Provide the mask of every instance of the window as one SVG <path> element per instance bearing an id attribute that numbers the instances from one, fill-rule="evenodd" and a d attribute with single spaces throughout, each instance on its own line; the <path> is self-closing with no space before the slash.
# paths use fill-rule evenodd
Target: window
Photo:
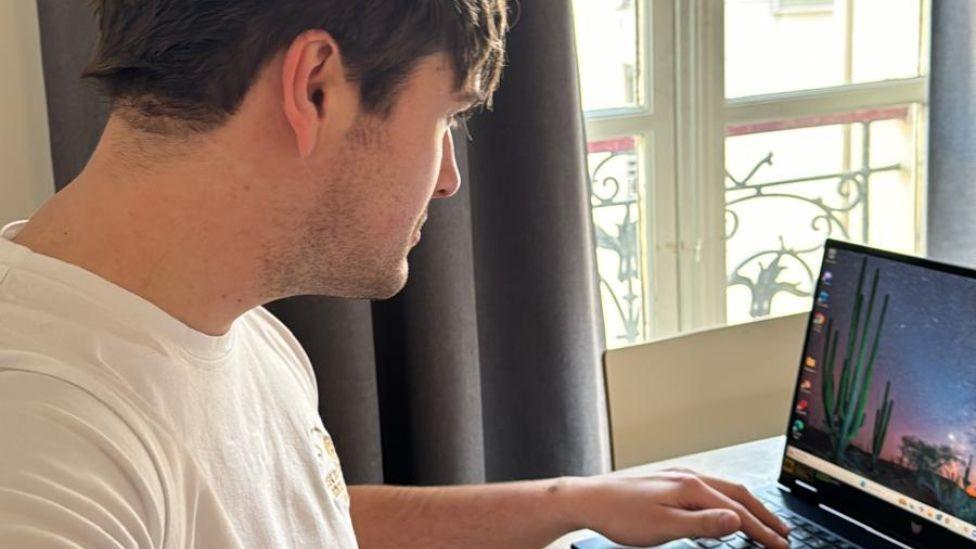
<path id="1" fill-rule="evenodd" d="M 583 103 L 586 117 L 592 207 L 607 342 L 611 348 L 704 327 L 808 310 L 825 237 L 839 238 L 911 253 L 924 253 L 926 180 L 924 175 L 929 0 L 740 0 L 680 2 L 671 0 L 574 0 Z"/>

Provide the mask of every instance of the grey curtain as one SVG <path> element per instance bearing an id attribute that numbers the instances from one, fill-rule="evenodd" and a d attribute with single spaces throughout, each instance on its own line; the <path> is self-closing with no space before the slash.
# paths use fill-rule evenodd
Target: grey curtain
<path id="1" fill-rule="evenodd" d="M 56 190 L 63 188 L 84 166 L 96 145 L 108 114 L 108 105 L 99 97 L 96 87 L 89 82 L 80 80 L 79 76 L 91 53 L 97 31 L 88 2 L 49 0 L 37 0 L 45 89 L 48 111 L 53 169 Z"/>
<path id="2" fill-rule="evenodd" d="M 392 300 L 372 303 L 315 296 L 291 297 L 268 306 L 299 338 L 316 368 L 323 421 L 334 437 L 349 483 L 446 484 L 597 473 L 609 467 L 605 401 L 599 364 L 603 346 L 586 178 L 583 131 L 570 2 L 523 2 L 510 38 L 509 63 L 492 112 L 479 116 L 470 125 L 473 141 L 456 136 L 463 188 L 454 199 L 432 203 L 423 241 L 410 256 L 411 278 L 405 290 Z M 56 182 L 60 190 L 88 160 L 108 111 L 91 88 L 77 80 L 89 52 L 94 29 L 85 3 L 38 0 Z"/>
<path id="3" fill-rule="evenodd" d="M 929 228 L 928 249 L 930 257 L 961 264 L 976 265 L 976 140 L 976 15 L 976 5 L 970 0 L 940 0 L 932 3 L 932 44 L 930 104 L 929 205 Z"/>

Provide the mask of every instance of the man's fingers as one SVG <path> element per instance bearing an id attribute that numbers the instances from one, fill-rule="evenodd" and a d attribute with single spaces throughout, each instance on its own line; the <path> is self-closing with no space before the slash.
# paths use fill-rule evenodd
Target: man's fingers
<path id="1" fill-rule="evenodd" d="M 667 508 L 662 515 L 661 524 L 668 539 L 691 538 L 720 538 L 731 534 L 741 529 L 741 520 L 735 512 L 721 509 L 691 510 L 676 508 Z"/>
<path id="2" fill-rule="evenodd" d="M 784 523 L 770 511 L 754 496 L 743 486 L 722 479 L 704 476 L 701 476 L 702 480 L 712 487 L 725 495 L 741 504 L 751 513 L 766 525 L 774 529 L 782 536 L 788 536 L 790 530 L 788 526 Z"/>
<path id="3" fill-rule="evenodd" d="M 784 537 L 765 525 L 742 504 L 714 488 L 703 480 L 697 477 L 686 477 L 678 483 L 679 489 L 678 500 L 680 506 L 690 510 L 712 509 L 726 509 L 734 511 L 739 517 L 741 522 L 740 528 L 747 536 L 769 548 L 787 548 L 788 544 Z"/>

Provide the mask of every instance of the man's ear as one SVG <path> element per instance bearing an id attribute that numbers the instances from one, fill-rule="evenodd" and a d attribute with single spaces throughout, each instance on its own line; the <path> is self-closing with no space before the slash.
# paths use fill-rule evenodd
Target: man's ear
<path id="1" fill-rule="evenodd" d="M 299 153 L 302 158 L 307 158 L 316 147 L 320 125 L 325 121 L 330 92 L 330 78 L 344 78 L 343 66 L 337 43 L 328 32 L 321 30 L 308 30 L 297 37 L 286 51 L 282 67 L 283 105 L 284 113 L 295 134 Z"/>

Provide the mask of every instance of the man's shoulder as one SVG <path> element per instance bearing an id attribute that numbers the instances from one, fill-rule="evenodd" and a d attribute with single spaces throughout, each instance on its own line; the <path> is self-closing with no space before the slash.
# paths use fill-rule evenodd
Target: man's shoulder
<path id="1" fill-rule="evenodd" d="M 18 508 L 24 515 L 24 520 L 39 521 L 35 526 L 49 532 L 61 532 L 77 515 L 98 523 L 97 509 L 123 505 L 132 510 L 115 518 L 125 523 L 125 530 L 132 533 L 147 527 L 158 535 L 165 506 L 165 489 L 159 466 L 165 462 L 156 455 L 144 432 L 139 432 L 132 422 L 84 387 L 43 372 L 0 367 L 0 454 L 0 515 Z M 11 533 L 0 531 L 0 539 Z"/>
<path id="2" fill-rule="evenodd" d="M 156 474 L 179 466 L 182 451 L 170 433 L 145 410 L 127 387 L 108 375 L 98 375 L 90 369 L 78 368 L 61 360 L 35 352 L 12 349 L 0 349 L 0 408 L 7 431 L 0 429 L 0 438 L 10 438 L 13 418 L 20 422 L 16 430 L 23 431 L 25 425 L 33 426 L 31 431 L 42 437 L 59 435 L 58 442 L 62 454 L 69 455 L 78 448 L 98 448 L 109 455 L 116 453 L 147 474 Z"/>
<path id="3" fill-rule="evenodd" d="M 44 536 L 56 536 L 80 546 L 119 546 L 162 547 L 164 539 L 185 539 L 194 532 L 192 526 L 199 517 L 221 518 L 218 505 L 199 506 L 213 498 L 190 456 L 175 437 L 121 398 L 116 398 L 111 387 L 99 387 L 99 382 L 61 375 L 57 363 L 39 359 L 30 366 L 5 364 L 0 350 L 0 546 L 13 546 L 13 541 L 31 540 L 16 546 L 30 546 Z M 16 517 L 18 528 L 6 528 L 9 517 Z"/>
<path id="4" fill-rule="evenodd" d="M 37 359 L 30 365 L 20 362 L 8 363 L 9 352 L 0 351 L 0 413 L 7 427 L 11 427 L 11 418 L 15 416 L 22 425 L 31 424 L 39 436 L 52 435 L 57 432 L 65 436 L 58 441 L 69 454 L 72 445 L 98 445 L 106 443 L 129 455 L 155 459 L 159 443 L 149 444 L 150 439 L 158 442 L 161 431 L 134 405 L 103 380 L 75 375 L 71 368 L 54 360 Z M 0 430 L 0 436 L 9 436 L 9 431 Z"/>

